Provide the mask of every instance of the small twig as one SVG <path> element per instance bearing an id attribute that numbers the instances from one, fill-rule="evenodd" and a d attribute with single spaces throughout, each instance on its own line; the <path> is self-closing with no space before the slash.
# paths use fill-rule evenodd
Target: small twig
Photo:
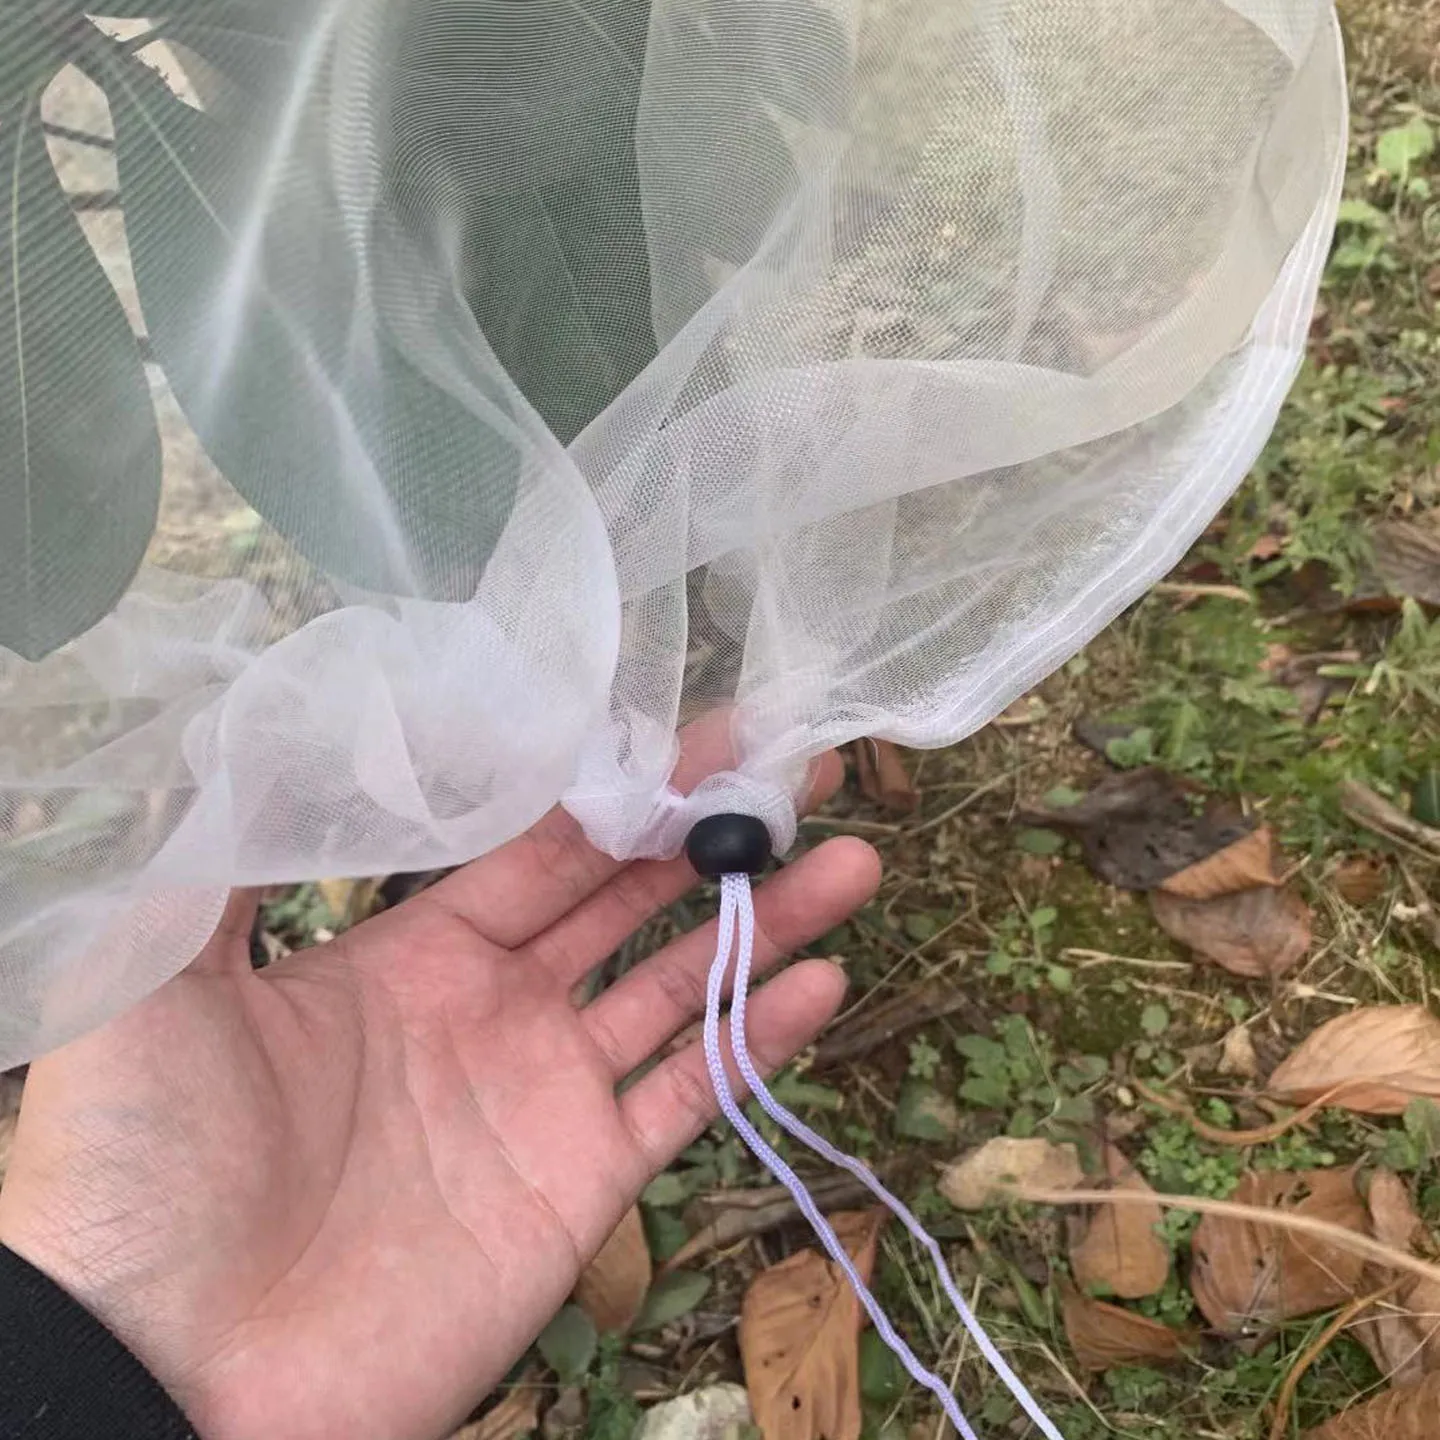
<path id="1" fill-rule="evenodd" d="M 93 212 L 114 210 L 120 208 L 120 193 L 116 190 L 99 190 L 97 191 L 81 191 L 67 192 L 67 197 L 71 210 L 78 212 Z"/>
<path id="2" fill-rule="evenodd" d="M 1018 775 L 1018 770 L 1012 773 L 1004 773 L 995 777 L 973 789 L 961 800 L 936 816 L 907 831 L 911 836 L 918 836 L 939 827 L 967 809 L 979 799 L 1013 781 L 1014 775 Z"/>
<path id="3" fill-rule="evenodd" d="M 1189 971 L 1194 969 L 1194 962 L 1149 959 L 1118 955 L 1107 952 L 1075 947 L 1066 947 L 1060 951 L 1060 959 L 1078 961 L 1081 969 L 1107 964 L 1125 965 L 1145 969 L 1165 971 Z"/>
<path id="4" fill-rule="evenodd" d="M 899 994 L 869 1016 L 864 1024 L 841 1023 L 823 1038 L 816 1047 L 814 1065 L 819 1068 L 857 1059 L 873 1051 L 903 1032 L 921 1027 L 962 1011 L 973 1011 L 975 1002 L 971 996 L 954 990 L 934 998 L 922 996 L 918 1002 L 910 993 Z M 847 1012 L 846 1020 L 855 1016 L 860 1007 L 859 1002 Z"/>
<path id="5" fill-rule="evenodd" d="M 136 54 L 162 38 L 171 27 L 171 23 L 168 19 L 159 21 L 142 33 L 124 40 L 115 40 L 116 48 L 123 54 Z"/>
<path id="6" fill-rule="evenodd" d="M 956 916 L 929 938 L 904 951 L 883 975 L 851 1006 L 837 1017 L 835 1024 L 841 1024 L 849 1020 L 892 980 L 897 973 L 913 960 L 918 959 L 928 948 L 962 923 L 968 916 Z"/>
<path id="7" fill-rule="evenodd" d="M 1269 1125 L 1246 1130 L 1231 1130 L 1211 1125 L 1198 1117 L 1190 1107 L 1177 1097 L 1168 1096 L 1135 1079 L 1133 1086 L 1145 1100 L 1169 1112 L 1184 1117 L 1200 1137 L 1217 1144 L 1244 1147 L 1269 1143 L 1308 1121 L 1329 1104 L 1344 1086 L 1335 1087 L 1286 1118 Z"/>
<path id="8" fill-rule="evenodd" d="M 67 126 L 52 122 L 44 122 L 42 127 L 45 134 L 55 138 L 104 150 L 115 150 L 115 142 L 113 138 L 96 133 Z"/>
<path id="9" fill-rule="evenodd" d="M 1268 1440 L 1282 1440 L 1288 1424 L 1295 1391 L 1299 1382 L 1336 1336 L 1363 1312 L 1397 1288 L 1399 1281 L 1394 1281 L 1367 1295 L 1355 1298 L 1343 1308 L 1300 1355 L 1290 1369 L 1277 1397 Z"/>
<path id="10" fill-rule="evenodd" d="M 1418 851 L 1421 855 L 1431 859 L 1440 858 L 1440 830 L 1420 823 L 1359 781 L 1344 781 L 1339 788 L 1341 807 L 1346 816 L 1359 825 Z"/>
<path id="11" fill-rule="evenodd" d="M 848 817 L 822 816 L 807 816 L 800 821 L 801 829 L 817 829 L 864 835 L 869 834 L 890 836 L 901 833 L 904 827 L 899 824 L 855 819 Z"/>
<path id="12" fill-rule="evenodd" d="M 1151 587 L 1151 593 L 1174 595 L 1186 598 L 1225 598 L 1248 604 L 1255 604 L 1254 595 L 1238 586 L 1223 584 L 1168 582 L 1158 582 Z"/>
<path id="13" fill-rule="evenodd" d="M 1415 907 L 1415 918 L 1421 922 L 1434 946 L 1440 950 L 1440 916 L 1428 894 L 1403 863 L 1400 868 L 1409 890 Z"/>
<path id="14" fill-rule="evenodd" d="M 726 1248 L 737 1243 L 769 1232 L 795 1218 L 799 1213 L 794 1201 L 781 1187 L 768 1187 L 780 1194 L 759 1205 L 741 1202 L 721 1212 L 687 1241 L 661 1268 L 661 1273 L 666 1273 L 714 1250 Z M 822 1211 L 826 1212 L 864 1201 L 869 1192 L 860 1181 L 849 1177 L 835 1177 L 830 1181 L 811 1187 L 814 1198 Z"/>
<path id="15" fill-rule="evenodd" d="M 1005 1188 L 1015 1199 L 1026 1203 L 1059 1206 L 1117 1204 L 1150 1204 L 1276 1227 L 1302 1233 L 1391 1269 L 1406 1271 L 1440 1285 L 1440 1266 L 1426 1261 L 1347 1228 L 1294 1211 L 1201 1197 L 1170 1194 L 1164 1192 L 1090 1189 L 1060 1190 L 1019 1185 Z"/>

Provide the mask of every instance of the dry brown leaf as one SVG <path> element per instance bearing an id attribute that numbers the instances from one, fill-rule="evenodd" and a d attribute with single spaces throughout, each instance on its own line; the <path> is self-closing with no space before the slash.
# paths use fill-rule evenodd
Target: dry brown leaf
<path id="1" fill-rule="evenodd" d="M 941 1194 L 960 1210 L 977 1210 L 1010 1198 L 1009 1191 L 1018 1185 L 1047 1189 L 1066 1189 L 1081 1184 L 1085 1177 L 1074 1146 L 1068 1143 L 1056 1144 L 1041 1138 L 1020 1139 L 998 1136 L 948 1165 L 937 1184 Z"/>
<path id="2" fill-rule="evenodd" d="M 1070 1346 L 1079 1364 L 1085 1369 L 1099 1371 L 1118 1366 L 1172 1362 L 1182 1358 L 1184 1337 L 1161 1322 L 1120 1307 L 1082 1295 L 1071 1283 L 1062 1279 L 1060 1283 L 1063 1323 Z"/>
<path id="3" fill-rule="evenodd" d="M 1241 1024 L 1233 1027 L 1227 1034 L 1222 1042 L 1221 1055 L 1217 1068 L 1220 1074 L 1246 1079 L 1256 1079 L 1259 1074 L 1259 1061 L 1248 1025 Z"/>
<path id="4" fill-rule="evenodd" d="M 1416 1276 L 1398 1283 L 1393 1294 L 1387 1295 L 1354 1324 L 1351 1334 L 1364 1345 L 1390 1383 L 1398 1387 L 1420 1384 L 1426 1375 L 1440 1367 L 1440 1284 Z M 1380 1170 L 1373 1176 L 1367 1196 L 1373 1234 L 1382 1242 L 1406 1251 L 1426 1240 L 1424 1228 L 1403 1179 L 1388 1170 Z M 1368 1266 L 1364 1285 L 1380 1279 L 1382 1272 Z"/>
<path id="5" fill-rule="evenodd" d="M 1413 519 L 1389 521 L 1375 526 L 1371 534 L 1376 567 L 1390 595 L 1412 597 L 1431 607 L 1440 606 L 1440 510 L 1430 510 Z"/>
<path id="6" fill-rule="evenodd" d="M 1366 1198 L 1374 1236 L 1383 1243 L 1408 1251 L 1423 1234 L 1423 1224 L 1404 1181 L 1392 1171 L 1381 1169 L 1373 1175 Z"/>
<path id="7" fill-rule="evenodd" d="M 1214 961 L 1229 972 L 1249 978 L 1273 978 L 1293 968 L 1304 956 L 1311 942 L 1311 912 L 1302 898 L 1287 889 L 1261 886 L 1203 899 L 1185 899 L 1163 890 L 1152 892 L 1150 899 L 1155 919 L 1168 934 L 1203 958 Z"/>
<path id="8" fill-rule="evenodd" d="M 1152 766 L 1109 775 L 1073 806 L 1026 808 L 1016 815 L 1018 823 L 1049 828 L 1077 839 L 1092 870 L 1104 881 L 1123 889 L 1150 890 L 1165 880 L 1236 842 L 1249 833 L 1248 821 L 1216 805 L 1197 815 L 1191 805 L 1192 789 L 1167 772 Z"/>
<path id="9" fill-rule="evenodd" d="M 1215 1329 L 1227 1335 L 1242 1335 L 1343 1302 L 1354 1295 L 1365 1265 L 1361 1256 L 1304 1235 L 1255 1222 L 1208 1214 L 1202 1220 L 1192 1240 L 1191 1290 L 1202 1312 Z M 1368 1235 L 1369 1216 L 1349 1170 L 1328 1169 L 1297 1172 L 1251 1172 L 1243 1175 L 1232 1199 L 1238 1203 L 1284 1208 Z"/>
<path id="10" fill-rule="evenodd" d="M 1158 1203 L 1153 1206 L 1133 1205 L 1108 1205 L 1097 1208 L 1078 1243 L 1071 1245 L 1070 1260 L 1075 1280 L 1086 1292 L 1105 1291 L 1125 1299 L 1136 1299 L 1155 1294 L 1162 1289 L 1170 1272 L 1170 1249 L 1156 1234 L 1163 1214 Z M 1118 1148 L 1107 1145 L 1105 1157 L 1107 1171 L 1115 1188 L 1141 1193 L 1155 1193 Z"/>
<path id="11" fill-rule="evenodd" d="M 540 1402 L 544 1392 L 540 1371 L 529 1367 L 489 1411 L 454 1434 L 450 1440 L 513 1440 L 517 1436 L 536 1430 L 538 1423 Z"/>
<path id="12" fill-rule="evenodd" d="M 1350 1333 L 1367 1349 L 1388 1383 L 1398 1388 L 1417 1385 L 1428 1375 L 1440 1371 L 1440 1284 L 1417 1278 L 1394 1295 L 1376 1303 L 1352 1328 Z"/>
<path id="13" fill-rule="evenodd" d="M 1423 1006 L 1358 1007 L 1317 1028 L 1272 1074 L 1267 1089 L 1273 1097 L 1292 1103 L 1305 1103 L 1333 1091 L 1332 1105 L 1367 1114 L 1401 1114 L 1410 1100 L 1418 1096 L 1440 1099 L 1440 1021 Z"/>
<path id="14" fill-rule="evenodd" d="M 1305 1432 L 1303 1440 L 1430 1440 L 1434 1434 L 1436 1412 L 1440 1407 L 1440 1373 L 1429 1377 L 1418 1387 L 1395 1390 L 1347 1410 L 1318 1427 Z"/>
<path id="15" fill-rule="evenodd" d="M 1273 886 L 1281 883 L 1276 871 L 1274 839 L 1270 829 L 1263 826 L 1215 853 L 1163 880 L 1158 888 L 1167 894 L 1188 900 L 1203 901 L 1258 887 Z"/>
<path id="16" fill-rule="evenodd" d="M 651 1284 L 652 1264 L 638 1204 L 632 1207 L 595 1257 L 581 1274 L 574 1291 L 574 1300 L 587 1314 L 601 1333 L 623 1332 L 629 1328 L 639 1314 Z"/>
<path id="17" fill-rule="evenodd" d="M 1362 854 L 1349 857 L 1340 863 L 1329 876 L 1331 886 L 1349 904 L 1357 906 L 1369 903 L 1384 893 L 1388 885 L 1388 868 L 1383 858 L 1372 854 Z"/>
<path id="18" fill-rule="evenodd" d="M 858 1364 L 858 1336 L 864 1313 L 840 1270 L 817 1251 L 807 1248 L 758 1274 L 745 1293 L 739 1323 L 739 1345 L 754 1418 L 766 1440 L 858 1440 L 862 1424 Z M 873 1267 L 878 1234 L 887 1216 L 878 1210 L 837 1213 L 830 1221 L 863 1278 L 868 1280 Z"/>
<path id="19" fill-rule="evenodd" d="M 874 739 L 862 739 L 854 747 L 857 770 L 857 782 L 863 795 L 885 810 L 901 814 L 913 813 L 921 800 L 898 749 L 892 742 Z"/>

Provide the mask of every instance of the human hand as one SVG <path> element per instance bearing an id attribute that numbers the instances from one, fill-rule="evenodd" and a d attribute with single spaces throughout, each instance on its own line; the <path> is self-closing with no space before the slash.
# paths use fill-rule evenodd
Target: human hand
<path id="1" fill-rule="evenodd" d="M 256 900 L 236 895 L 213 941 L 187 970 L 119 1019 L 32 1065 L 0 1208 L 0 1239 L 51 1276 L 114 1330 L 182 1406 L 206 1440 L 334 1440 L 343 1436 L 428 1440 L 449 1432 L 525 1350 L 643 1187 L 712 1119 L 715 1107 L 698 1043 L 665 1058 L 617 1098 L 616 1087 L 699 1013 L 716 936 L 713 922 L 665 947 L 580 1010 L 571 990 L 644 921 L 696 883 L 685 860 L 618 865 L 589 847 L 570 818 L 555 811 L 525 836 L 335 940 L 254 973 L 247 949 Z M 757 891 L 757 969 L 824 933 L 874 893 L 879 861 L 863 842 L 836 838 L 773 877 Z M 840 1003 L 845 978 L 828 962 L 802 961 L 756 992 L 748 1032 L 757 1063 L 771 1071 L 813 1038 Z M 681 763 L 692 784 L 721 758 L 694 752 Z M 817 771 L 817 798 L 839 783 L 833 754 Z"/>

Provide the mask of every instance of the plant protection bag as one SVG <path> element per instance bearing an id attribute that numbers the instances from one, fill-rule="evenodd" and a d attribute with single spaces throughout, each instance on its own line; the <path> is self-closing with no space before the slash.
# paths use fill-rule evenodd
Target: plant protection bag
<path id="1" fill-rule="evenodd" d="M 697 821 L 722 812 L 759 820 L 777 852 L 794 839 L 794 800 L 817 753 L 860 735 L 931 747 L 967 736 L 1057 665 L 1176 561 L 1257 456 L 1300 358 L 1345 160 L 1344 72 L 1330 0 L 168 0 L 3 0 L 0 20 L 0 1066 L 20 1062 L 97 1024 L 177 972 L 209 937 L 230 886 L 441 867 L 486 853 L 561 803 L 617 858 L 676 854 Z M 683 799 L 669 786 L 679 723 L 723 705 L 731 713 L 735 766 Z M 726 911 L 743 944 L 748 893 L 726 881 Z"/>

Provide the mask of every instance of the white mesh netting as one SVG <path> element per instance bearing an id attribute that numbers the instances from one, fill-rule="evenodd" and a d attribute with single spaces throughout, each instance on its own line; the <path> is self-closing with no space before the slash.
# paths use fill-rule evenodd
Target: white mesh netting
<path id="1" fill-rule="evenodd" d="M 435 867 L 483 854 L 562 801 L 617 856 L 672 853 L 700 813 L 751 809 L 789 843 L 793 793 L 817 751 L 863 734 L 928 746 L 964 737 L 1070 654 L 1177 559 L 1258 453 L 1299 360 L 1345 157 L 1339 38 L 1328 0 L 291 0 L 115 0 L 98 20 L 80 0 L 29 0 L 5 11 L 0 67 L 0 155 L 8 183 L 0 296 L 0 1067 L 59 1043 L 149 991 L 196 953 L 232 885 Z M 719 704 L 733 705 L 736 767 L 684 802 L 667 789 L 679 722 Z"/>

